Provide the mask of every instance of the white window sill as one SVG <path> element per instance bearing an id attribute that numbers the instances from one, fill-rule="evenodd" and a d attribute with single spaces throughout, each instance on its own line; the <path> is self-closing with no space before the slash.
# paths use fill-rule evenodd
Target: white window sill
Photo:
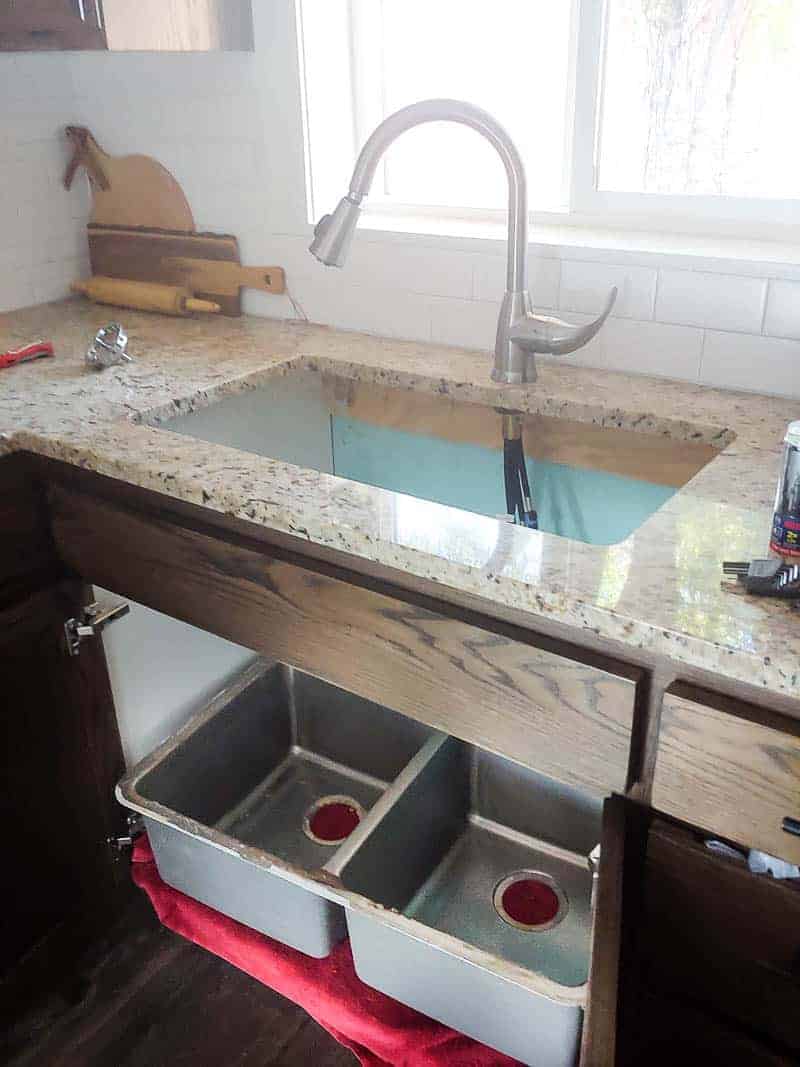
<path id="1" fill-rule="evenodd" d="M 783 278 L 800 281 L 800 244 L 756 239 L 651 230 L 569 225 L 552 221 L 552 216 L 545 222 L 534 222 L 529 231 L 529 246 L 532 253 L 541 257 L 649 266 L 664 266 L 749 276 Z M 431 244 L 474 251 L 487 251 L 487 243 L 496 254 L 504 253 L 506 237 L 505 223 L 371 210 L 366 209 L 358 226 L 366 240 L 424 240 Z"/>

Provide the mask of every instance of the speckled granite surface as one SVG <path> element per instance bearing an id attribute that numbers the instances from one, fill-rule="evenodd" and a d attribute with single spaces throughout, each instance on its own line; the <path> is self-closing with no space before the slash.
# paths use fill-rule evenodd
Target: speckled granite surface
<path id="1" fill-rule="evenodd" d="M 361 557 L 596 634 L 786 696 L 800 698 L 800 613 L 786 604 L 737 595 L 720 588 L 720 561 L 765 554 L 785 423 L 800 415 L 800 405 L 789 400 L 716 391 L 680 383 L 572 367 L 565 362 L 540 362 L 540 379 L 533 387 L 498 387 L 489 382 L 490 358 L 484 354 L 254 318 L 186 320 L 124 312 L 135 363 L 96 374 L 82 360 L 89 336 L 114 314 L 83 302 L 65 301 L 0 316 L 0 352 L 44 336 L 55 341 L 58 357 L 0 371 L 0 451 L 27 449 Z M 259 386 L 274 375 L 305 366 L 399 388 L 449 394 L 458 399 L 513 406 L 524 410 L 718 445 L 722 452 L 623 543 L 603 548 L 536 532 L 173 433 L 158 424 L 228 392 Z"/>

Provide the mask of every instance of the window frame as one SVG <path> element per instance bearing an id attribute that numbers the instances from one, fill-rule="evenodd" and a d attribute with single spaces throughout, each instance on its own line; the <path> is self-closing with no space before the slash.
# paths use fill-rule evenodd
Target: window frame
<path id="1" fill-rule="evenodd" d="M 772 240 L 783 243 L 800 242 L 800 198 L 793 200 L 702 195 L 681 195 L 604 191 L 597 188 L 601 130 L 603 73 L 609 0 L 560 0 L 572 4 L 572 25 L 564 149 L 565 167 L 564 207 L 560 210 L 531 207 L 531 220 L 538 225 L 614 230 L 679 232 L 729 238 Z M 380 0 L 345 0 L 349 23 L 347 35 L 350 44 L 348 57 L 352 107 L 347 132 L 358 149 L 385 115 L 374 87 L 381 82 L 381 50 L 370 44 L 380 29 Z M 406 226 L 412 220 L 453 221 L 456 232 L 469 225 L 500 225 L 507 216 L 504 208 L 476 208 L 404 202 L 388 195 L 385 166 L 380 164 L 366 208 L 374 227 L 384 223 L 389 230 L 401 219 Z M 306 83 L 309 73 L 300 36 L 301 79 Z M 306 128 L 306 152 L 310 159 L 315 154 L 310 127 Z M 302 9 L 314 0 L 297 0 L 300 27 L 305 17 Z M 309 222 L 317 213 L 313 190 L 309 200 Z M 322 211 L 330 210 L 330 205 L 318 204 Z"/>

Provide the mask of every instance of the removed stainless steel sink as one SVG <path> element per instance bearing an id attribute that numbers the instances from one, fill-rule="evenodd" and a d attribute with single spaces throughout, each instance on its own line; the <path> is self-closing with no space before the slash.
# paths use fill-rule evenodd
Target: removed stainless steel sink
<path id="1" fill-rule="evenodd" d="M 289 667 L 259 662 L 125 779 L 117 791 L 122 802 L 143 814 L 161 877 L 171 885 L 233 917 L 310 955 L 324 956 L 346 933 L 342 909 L 325 896 L 332 880 L 325 870 L 345 841 L 432 732 L 427 727 Z"/>

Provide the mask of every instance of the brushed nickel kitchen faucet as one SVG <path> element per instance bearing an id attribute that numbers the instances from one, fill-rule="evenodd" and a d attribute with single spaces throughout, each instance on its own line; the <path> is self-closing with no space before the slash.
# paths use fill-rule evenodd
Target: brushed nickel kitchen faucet
<path id="1" fill-rule="evenodd" d="M 379 162 L 385 151 L 400 134 L 417 125 L 433 121 L 447 120 L 467 125 L 483 135 L 496 149 L 505 167 L 509 189 L 506 290 L 499 314 L 492 379 L 507 384 L 519 384 L 536 380 L 535 353 L 567 354 L 581 348 L 598 332 L 611 310 L 618 292 L 612 287 L 602 314 L 590 324 L 578 327 L 553 317 L 538 315 L 533 312 L 527 281 L 528 220 L 526 174 L 519 152 L 505 129 L 487 112 L 466 102 L 446 99 L 431 99 L 408 106 L 387 117 L 373 132 L 363 147 L 354 168 L 348 193 L 339 203 L 333 213 L 324 215 L 317 223 L 309 250 L 324 265 L 340 267 L 344 264 L 360 214 L 362 203 L 370 188 Z"/>

